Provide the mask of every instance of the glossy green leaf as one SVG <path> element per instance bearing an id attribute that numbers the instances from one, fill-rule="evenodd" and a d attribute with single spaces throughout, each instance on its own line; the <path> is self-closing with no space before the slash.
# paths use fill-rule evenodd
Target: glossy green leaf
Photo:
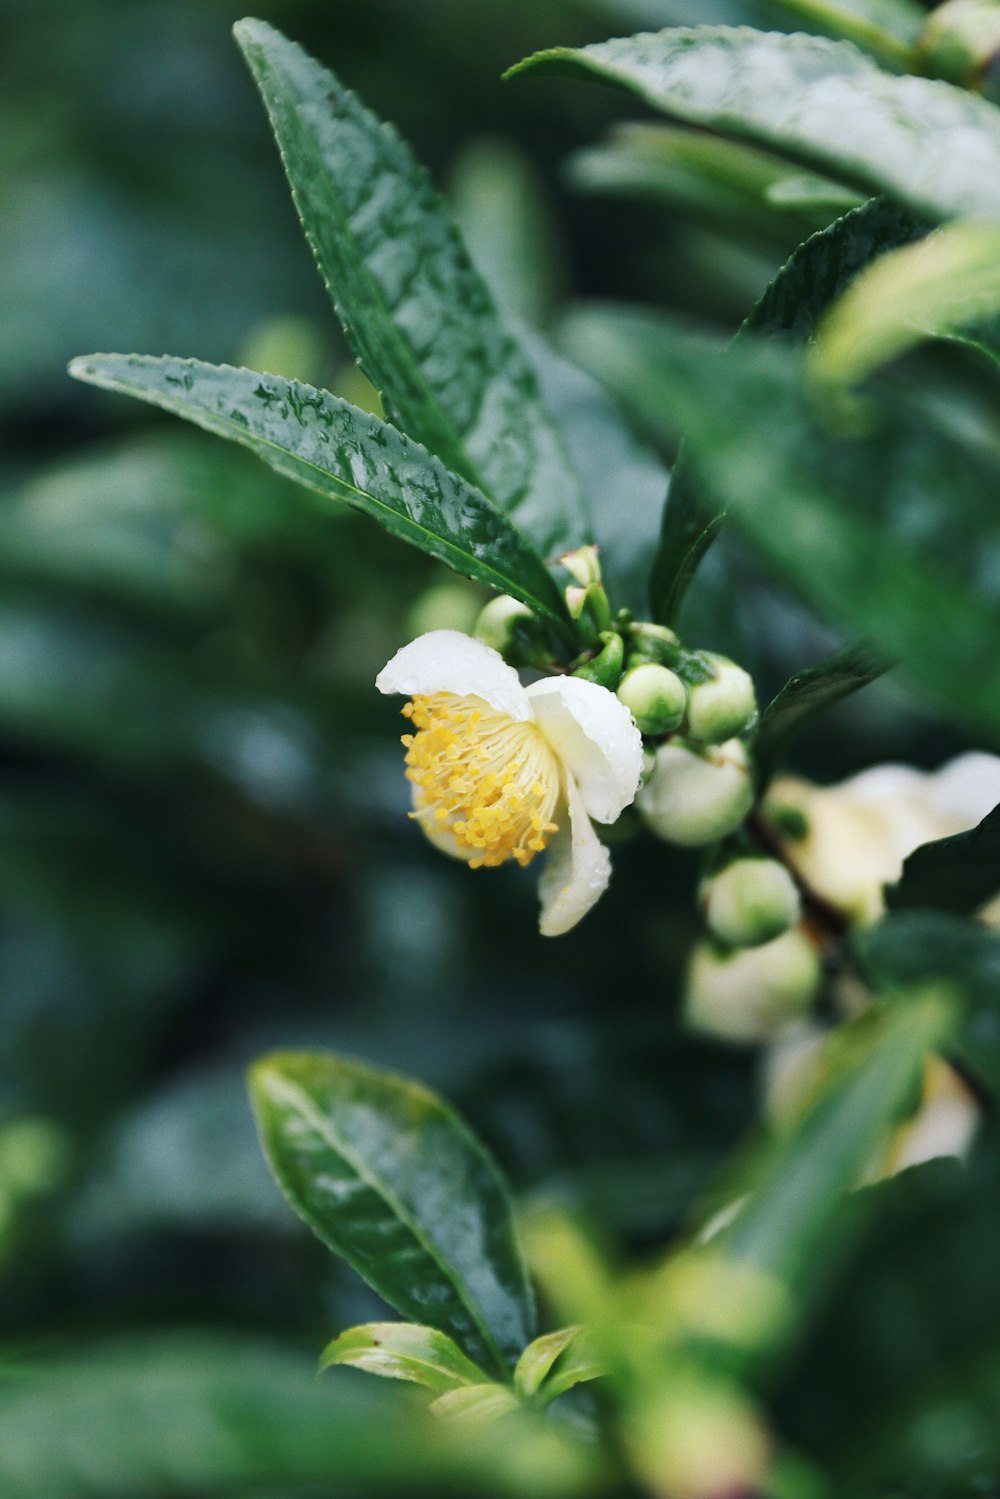
<path id="1" fill-rule="evenodd" d="M 602 572 L 613 608 L 628 607 L 638 614 L 645 613 L 650 544 L 657 527 L 671 475 L 649 442 L 639 435 L 609 393 L 588 374 L 558 355 L 544 339 L 530 338 L 524 345 L 535 369 L 544 398 L 585 481 L 595 540 L 599 546 Z"/>
<path id="2" fill-rule="evenodd" d="M 799 246 L 749 314 L 740 335 L 749 332 L 805 340 L 810 338 L 825 309 L 873 258 L 924 233 L 921 223 L 907 210 L 879 200 L 873 200 L 846 214 Z M 722 526 L 726 509 L 701 490 L 682 453 L 674 471 L 663 515 L 659 544 L 652 567 L 650 588 L 653 617 L 669 625 L 675 621 L 686 592 L 702 560 Z"/>
<path id="3" fill-rule="evenodd" d="M 861 648 L 852 648 L 818 666 L 796 673 L 763 711 L 754 741 L 754 760 L 759 782 L 765 783 L 784 754 L 788 741 L 816 716 L 877 678 L 886 668 Z"/>
<path id="4" fill-rule="evenodd" d="M 483 1383 L 488 1377 L 484 1370 L 467 1358 L 451 1338 L 436 1329 L 411 1323 L 385 1322 L 368 1324 L 348 1329 L 328 1344 L 321 1357 L 320 1368 L 325 1370 L 336 1365 L 348 1365 L 388 1378 L 405 1380 L 422 1385 L 438 1394 L 461 1387 Z"/>
<path id="5" fill-rule="evenodd" d="M 660 534 L 650 573 L 650 609 L 654 620 L 671 626 L 675 623 L 684 598 L 701 562 L 718 534 L 725 519 L 725 507 L 715 504 L 699 485 L 682 449 L 675 464 L 662 516 Z"/>
<path id="6" fill-rule="evenodd" d="M 862 961 L 876 982 L 894 987 L 937 981 L 954 987 L 965 999 L 965 1011 L 956 1041 L 958 1053 L 991 1088 L 1000 1090 L 1000 935 L 976 923 L 948 913 L 925 910 L 895 913 L 855 939 Z"/>
<path id="7" fill-rule="evenodd" d="M 617 39 L 581 48 L 556 48 L 533 55 L 511 70 L 511 75 L 531 71 L 587 77 L 622 86 L 673 118 L 762 145 L 863 191 L 888 194 L 932 218 L 1000 217 L 1000 112 L 985 100 L 944 82 L 886 73 L 850 43 L 815 37 L 696 26 Z"/>
<path id="8" fill-rule="evenodd" d="M 445 1332 L 475 1361 L 500 1370 L 513 1363 L 534 1332 L 534 1303 L 514 1229 L 510 1204 L 497 1168 L 481 1143 L 437 1096 L 409 1080 L 331 1055 L 288 1053 L 262 1059 L 250 1072 L 251 1093 L 265 1155 L 288 1201 L 330 1249 L 344 1258 L 403 1316 Z"/>
<path id="9" fill-rule="evenodd" d="M 262 20 L 244 20 L 234 30 L 267 107 L 302 223 L 346 334 L 364 372 L 382 394 L 390 420 L 498 503 L 547 556 L 588 540 L 588 526 L 576 476 L 517 343 L 501 323 L 488 290 L 470 260 L 451 215 L 403 140 L 368 110 L 327 70 Z"/>
<path id="10" fill-rule="evenodd" d="M 956 333 L 1000 314 L 1000 226 L 969 220 L 944 226 L 916 244 L 891 251 L 866 268 L 822 318 L 809 362 L 818 383 L 832 390 L 852 386 L 923 339 Z M 982 346 L 1000 361 L 1000 344 Z"/>
<path id="11" fill-rule="evenodd" d="M 1000 891 L 1000 808 L 996 808 L 972 830 L 923 845 L 906 859 L 899 882 L 887 890 L 887 903 L 891 909 L 926 908 L 971 915 Z"/>
<path id="12" fill-rule="evenodd" d="M 812 338 L 825 310 L 840 297 L 871 262 L 925 235 L 927 225 L 908 209 L 877 197 L 850 211 L 800 244 L 747 317 L 745 331 L 788 336 L 804 341 Z"/>
<path id="13" fill-rule="evenodd" d="M 934 423 L 934 414 L 899 398 L 881 408 L 876 428 L 865 436 L 839 438 L 819 423 L 798 350 L 746 337 L 730 350 L 665 320 L 623 311 L 581 313 L 567 333 L 577 357 L 630 398 L 651 429 L 672 437 L 684 433 L 686 456 L 717 511 L 729 509 L 762 555 L 816 609 L 890 658 L 899 657 L 937 698 L 989 733 L 1000 735 L 1000 603 L 989 562 L 1000 539 L 992 496 L 998 468 Z M 913 531 L 913 496 L 923 496 L 920 529 Z"/>
<path id="14" fill-rule="evenodd" d="M 927 990 L 910 996 L 908 1002 L 863 1018 L 837 1037 L 839 1060 L 827 1087 L 787 1143 L 774 1151 L 732 1224 L 713 1239 L 711 1247 L 794 1286 L 808 1287 L 821 1272 L 827 1254 L 836 1244 L 835 1226 L 845 1194 L 857 1185 L 919 1082 L 927 1053 L 946 1042 L 957 1021 L 956 1008 L 946 993 Z"/>
<path id="15" fill-rule="evenodd" d="M 514 1372 L 515 1387 L 523 1396 L 534 1396 L 548 1376 L 554 1364 L 576 1340 L 583 1330 L 582 1326 L 575 1325 L 542 1336 L 532 1342 L 524 1351 L 519 1359 Z"/>
<path id="16" fill-rule="evenodd" d="M 188 360 L 118 355 L 97 355 L 74 360 L 70 372 L 77 378 L 112 391 L 137 397 L 251 449 L 274 469 L 326 497 L 339 499 L 365 512 L 391 532 L 466 576 L 522 599 L 565 633 L 565 617 L 558 590 L 536 552 L 489 499 L 452 473 L 422 447 L 386 423 L 321 390 L 279 377 Z"/>

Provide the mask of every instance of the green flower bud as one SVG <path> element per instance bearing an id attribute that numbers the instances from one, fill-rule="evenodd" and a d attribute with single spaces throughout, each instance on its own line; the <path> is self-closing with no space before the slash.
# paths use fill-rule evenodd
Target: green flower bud
<path id="1" fill-rule="evenodd" d="M 820 956 L 801 928 L 796 927 L 760 947 L 726 950 L 704 942 L 696 948 L 689 967 L 685 997 L 685 1020 L 692 1029 L 737 1043 L 751 1043 L 769 1039 L 788 1022 L 806 1014 L 817 994 L 823 977 Z"/>
<path id="2" fill-rule="evenodd" d="M 731 947 L 756 947 L 773 939 L 798 922 L 802 911 L 799 892 L 788 870 L 776 859 L 749 857 L 735 860 L 717 874 L 703 883 L 700 893 L 707 925 L 715 937 Z"/>
<path id="3" fill-rule="evenodd" d="M 665 666 L 649 663 L 630 669 L 617 687 L 617 697 L 631 711 L 637 726 L 643 734 L 658 735 L 672 731 L 680 725 L 686 711 L 688 695 L 686 686 L 677 675 Z"/>
<path id="4" fill-rule="evenodd" d="M 1000 81 L 1000 5 L 997 0 L 949 0 L 931 12 L 917 45 L 917 57 L 920 69 L 959 85 L 978 90 L 996 100 Z"/>
<path id="5" fill-rule="evenodd" d="M 745 818 L 753 803 L 753 787 L 745 750 L 736 738 L 723 745 L 709 747 L 692 745 L 681 739 L 675 738 L 658 748 L 655 771 L 650 781 L 638 794 L 635 805 L 653 833 L 667 841 L 685 846 L 698 846 L 713 842 L 733 832 Z"/>
<path id="6" fill-rule="evenodd" d="M 597 653 L 574 670 L 573 676 L 592 681 L 613 691 L 621 678 L 624 660 L 624 644 L 622 638 L 617 632 L 605 631 L 599 637 L 601 648 Z"/>
<path id="7" fill-rule="evenodd" d="M 491 600 L 482 610 L 473 630 L 474 637 L 496 650 L 515 665 L 528 665 L 541 664 L 549 655 L 546 627 L 526 605 L 508 595 L 501 595 Z"/>
<path id="8" fill-rule="evenodd" d="M 598 546 L 589 544 L 563 554 L 558 559 L 560 563 L 579 585 L 585 589 L 593 585 L 600 585 L 602 581 L 602 573 Z"/>
<path id="9" fill-rule="evenodd" d="M 752 678 L 741 667 L 721 656 L 704 653 L 700 659 L 715 672 L 709 680 L 692 684 L 684 732 L 691 738 L 706 745 L 720 743 L 746 731 L 756 714 L 757 706 Z"/>

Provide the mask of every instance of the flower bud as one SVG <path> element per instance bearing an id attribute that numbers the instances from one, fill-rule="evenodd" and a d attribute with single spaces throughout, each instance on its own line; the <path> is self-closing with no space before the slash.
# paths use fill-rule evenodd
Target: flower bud
<path id="1" fill-rule="evenodd" d="M 558 558 L 559 562 L 581 587 L 585 589 L 593 585 L 602 585 L 602 576 L 599 549 L 596 545 L 587 544 L 572 551 L 563 554 Z"/>
<path id="2" fill-rule="evenodd" d="M 1000 4 L 995 0 L 948 0 L 931 12 L 917 45 L 917 55 L 921 70 L 965 87 L 978 90 L 995 99 L 998 93 L 1000 54 Z"/>
<path id="3" fill-rule="evenodd" d="M 600 650 L 573 671 L 573 676 L 594 682 L 613 691 L 621 679 L 624 659 L 624 645 L 621 635 L 613 631 L 603 631 L 599 637 Z"/>
<path id="4" fill-rule="evenodd" d="M 806 1013 L 819 989 L 823 971 L 819 955 L 801 928 L 794 928 L 762 946 L 727 951 L 707 942 L 697 945 L 688 970 L 685 998 L 685 1019 L 692 1029 L 734 1042 L 751 1043 L 771 1038 L 782 1026 Z"/>
<path id="5" fill-rule="evenodd" d="M 751 723 L 757 711 L 753 681 L 749 674 L 734 663 L 720 656 L 704 653 L 700 659 L 714 672 L 710 679 L 691 685 L 685 731 L 690 738 L 706 744 L 720 743 L 743 732 Z"/>
<path id="6" fill-rule="evenodd" d="M 525 604 L 508 595 L 501 595 L 491 600 L 482 610 L 473 631 L 474 637 L 494 649 L 515 665 L 540 664 L 548 655 L 545 626 Z"/>
<path id="7" fill-rule="evenodd" d="M 703 884 L 700 892 L 707 925 L 714 936 L 731 947 L 755 947 L 770 941 L 796 924 L 802 912 L 799 892 L 787 868 L 775 859 L 750 857 L 737 859 Z"/>
<path id="8" fill-rule="evenodd" d="M 688 694 L 685 685 L 677 675 L 665 666 L 649 663 L 635 667 L 627 672 L 617 689 L 617 697 L 632 713 L 638 728 L 643 734 L 660 735 L 676 729 L 683 719 L 687 705 Z"/>
<path id="9" fill-rule="evenodd" d="M 733 832 L 749 812 L 753 802 L 753 787 L 745 751 L 740 741 L 734 739 L 723 745 L 707 747 L 691 745 L 676 738 L 658 748 L 655 771 L 650 781 L 637 795 L 636 805 L 651 830 L 666 841 L 693 847 L 713 842 Z"/>

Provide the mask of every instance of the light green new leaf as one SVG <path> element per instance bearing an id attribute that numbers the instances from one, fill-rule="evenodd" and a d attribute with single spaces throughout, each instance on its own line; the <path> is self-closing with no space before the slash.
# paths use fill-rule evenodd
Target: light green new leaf
<path id="1" fill-rule="evenodd" d="M 386 1322 L 368 1324 L 348 1329 L 327 1345 L 320 1359 L 321 1371 L 337 1365 L 349 1365 L 383 1377 L 405 1380 L 422 1385 L 438 1394 L 451 1390 L 488 1381 L 488 1374 L 464 1355 L 452 1339 L 436 1329 L 411 1323 Z"/>
<path id="2" fill-rule="evenodd" d="M 792 160 L 868 193 L 886 193 L 938 221 L 962 216 L 1000 218 L 1000 111 L 981 98 L 942 81 L 886 73 L 850 43 L 811 36 L 756 32 L 746 28 L 694 27 L 642 34 L 579 48 L 557 48 L 531 56 L 510 70 L 512 75 L 532 71 L 587 77 L 622 86 L 671 117 L 770 148 Z"/>
<path id="3" fill-rule="evenodd" d="M 887 903 L 891 909 L 935 909 L 971 915 L 1000 891 L 1000 806 L 969 831 L 922 845 L 906 859 L 899 882 L 887 890 Z"/>
<path id="4" fill-rule="evenodd" d="M 728 509 L 763 556 L 813 607 L 890 658 L 899 658 L 937 697 L 978 727 L 1000 736 L 1000 604 L 988 563 L 1000 539 L 995 509 L 996 467 L 935 426 L 925 412 L 902 402 L 881 412 L 880 424 L 870 435 L 848 439 L 833 435 L 817 422 L 798 350 L 782 343 L 743 338 L 730 350 L 652 315 L 609 310 L 578 315 L 567 333 L 576 356 L 630 398 L 651 429 L 671 438 L 683 432 L 686 456 L 703 492 L 720 511 Z M 919 538 L 912 534 L 913 495 L 926 496 Z M 943 492 L 950 496 L 947 507 L 934 504 Z"/>
<path id="5" fill-rule="evenodd" d="M 712 1250 L 749 1264 L 789 1285 L 808 1288 L 822 1272 L 828 1252 L 837 1246 L 834 1225 L 841 1212 L 844 1195 L 857 1186 L 919 1083 L 927 1053 L 945 1043 L 957 1023 L 958 1009 L 947 993 L 934 990 L 910 995 L 907 1003 L 863 1017 L 835 1039 L 840 1058 L 827 1087 L 786 1145 L 776 1149 L 731 1225 L 712 1240 Z"/>
<path id="6" fill-rule="evenodd" d="M 818 328 L 808 364 L 815 379 L 828 390 L 841 390 L 858 382 L 923 339 L 950 335 L 1000 314 L 1000 225 L 969 220 L 946 225 L 917 243 L 890 252 L 869 265 L 827 311 Z M 1000 341 L 987 342 L 969 335 L 959 340 L 980 348 L 1000 363 Z"/>
<path id="7" fill-rule="evenodd" d="M 234 30 L 267 108 L 302 223 L 347 337 L 364 372 L 382 394 L 389 419 L 499 504 L 547 556 L 586 542 L 589 530 L 577 479 L 518 344 L 500 321 L 488 290 L 471 262 L 449 210 L 399 134 L 372 114 L 327 70 L 262 20 L 244 20 Z"/>
<path id="8" fill-rule="evenodd" d="M 407 1079 L 332 1055 L 288 1053 L 265 1058 L 250 1070 L 251 1095 L 267 1162 L 290 1203 L 331 1250 L 340 1255 L 402 1316 L 445 1333 L 473 1360 L 499 1372 L 512 1365 L 534 1333 L 534 1302 L 514 1228 L 507 1191 L 489 1154 L 454 1112 L 430 1091 Z"/>
<path id="9" fill-rule="evenodd" d="M 452 1424 L 481 1429 L 519 1410 L 520 1404 L 518 1397 L 510 1387 L 493 1382 L 488 1382 L 451 1390 L 439 1396 L 428 1408 L 437 1418 Z"/>
<path id="10" fill-rule="evenodd" d="M 132 355 L 95 355 L 74 360 L 69 371 L 77 378 L 109 390 L 138 397 L 250 449 L 274 469 L 324 496 L 340 499 L 371 516 L 387 530 L 472 579 L 519 598 L 565 635 L 568 626 L 558 589 L 537 553 L 492 502 L 420 446 L 386 423 L 319 389 L 275 376 L 188 360 Z"/>
<path id="11" fill-rule="evenodd" d="M 886 668 L 861 648 L 852 648 L 818 666 L 796 673 L 785 685 L 763 712 L 754 740 L 754 762 L 759 784 L 766 783 L 784 752 L 788 740 L 816 716 L 877 678 Z"/>
<path id="12" fill-rule="evenodd" d="M 531 1343 L 524 1351 L 519 1359 L 514 1372 L 515 1387 L 523 1396 L 534 1396 L 558 1359 L 583 1332 L 582 1325 L 575 1325 L 542 1336 Z"/>

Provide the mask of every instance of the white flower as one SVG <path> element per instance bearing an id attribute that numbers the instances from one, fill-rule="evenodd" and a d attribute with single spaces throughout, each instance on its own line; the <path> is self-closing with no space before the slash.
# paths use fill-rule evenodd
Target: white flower
<path id="1" fill-rule="evenodd" d="M 548 857 L 540 884 L 542 934 L 564 934 L 586 914 L 608 885 L 611 861 L 590 822 L 613 823 L 636 796 L 642 764 L 641 737 L 628 710 L 606 688 L 574 677 L 546 678 L 524 688 L 515 670 L 492 648 L 457 631 L 439 630 L 422 635 L 396 653 L 375 681 L 379 692 L 412 698 L 403 710 L 416 731 L 403 737 L 416 821 L 437 847 L 475 867 L 494 867 L 512 859 L 523 867 L 545 849 Z"/>
<path id="2" fill-rule="evenodd" d="M 805 837 L 788 841 L 785 849 L 792 864 L 817 893 L 857 922 L 868 924 L 879 919 L 884 910 L 884 887 L 899 880 L 905 859 L 920 845 L 966 831 L 984 818 L 1000 801 L 1000 758 L 982 753 L 966 753 L 929 774 L 904 765 L 889 764 L 873 767 L 834 786 L 819 787 L 790 776 L 777 780 L 768 795 L 769 811 L 796 810 L 806 819 Z"/>

